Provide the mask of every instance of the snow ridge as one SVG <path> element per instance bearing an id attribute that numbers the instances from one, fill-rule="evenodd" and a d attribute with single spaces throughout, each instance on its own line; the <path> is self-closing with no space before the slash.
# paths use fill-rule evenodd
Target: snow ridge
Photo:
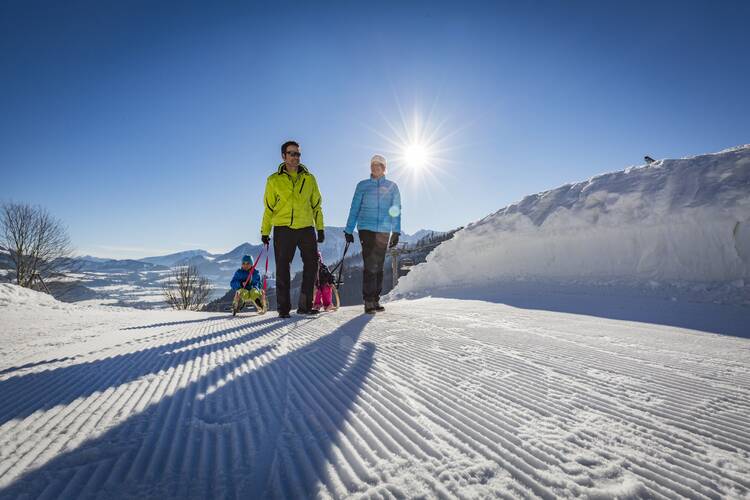
<path id="1" fill-rule="evenodd" d="M 73 309 L 75 306 L 63 303 L 54 299 L 51 295 L 33 290 L 9 283 L 0 283 L 0 307 L 25 307 L 29 308 L 42 307 L 54 309 Z"/>
<path id="2" fill-rule="evenodd" d="M 721 152 L 684 159 L 662 160 L 643 166 L 597 176 L 585 181 L 529 196 L 467 227 L 434 251 L 424 264 L 418 266 L 401 280 L 394 297 L 442 287 L 493 283 L 507 278 L 528 277 L 563 280 L 576 279 L 599 280 L 618 279 L 673 282 L 732 283 L 742 288 L 750 274 L 750 146 L 742 146 Z"/>

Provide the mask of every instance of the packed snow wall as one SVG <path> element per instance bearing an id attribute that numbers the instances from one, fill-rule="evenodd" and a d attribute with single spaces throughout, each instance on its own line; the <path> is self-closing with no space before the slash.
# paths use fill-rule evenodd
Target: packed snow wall
<path id="1" fill-rule="evenodd" d="M 533 195 L 469 225 L 435 250 L 428 259 L 400 281 L 395 294 L 400 295 L 443 287 L 485 284 L 510 278 L 529 277 L 566 280 L 625 280 L 697 282 L 731 282 L 744 287 L 742 281 L 750 277 L 750 144 L 717 153 L 682 159 L 659 160 L 651 164 L 597 176 L 589 180 Z"/>

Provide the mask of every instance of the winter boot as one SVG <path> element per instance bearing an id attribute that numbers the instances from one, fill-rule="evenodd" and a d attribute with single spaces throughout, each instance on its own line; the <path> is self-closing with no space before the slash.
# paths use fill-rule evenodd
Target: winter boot
<path id="1" fill-rule="evenodd" d="M 385 308 L 381 305 L 380 304 L 378 299 L 377 301 L 375 301 L 373 306 L 376 312 L 384 312 L 385 310 Z"/>
<path id="2" fill-rule="evenodd" d="M 299 309 L 299 307 L 296 311 L 296 314 L 301 315 L 315 315 L 319 314 L 320 311 L 316 309 Z"/>
<path id="3" fill-rule="evenodd" d="M 315 315 L 319 313 L 319 310 L 311 307 L 307 306 L 308 302 L 308 298 L 306 294 L 301 293 L 299 298 L 298 307 L 296 311 L 297 315 Z"/>
<path id="4" fill-rule="evenodd" d="M 370 301 L 365 301 L 364 304 L 364 312 L 367 314 L 374 314 L 376 311 L 375 304 L 377 303 Z"/>

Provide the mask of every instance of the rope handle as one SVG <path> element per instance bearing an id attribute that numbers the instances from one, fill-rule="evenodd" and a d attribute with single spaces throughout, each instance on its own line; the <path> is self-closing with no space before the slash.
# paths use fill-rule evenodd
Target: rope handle
<path id="1" fill-rule="evenodd" d="M 267 246 L 265 244 L 261 249 L 261 250 L 253 265 L 249 271 L 247 278 L 243 284 L 243 288 L 247 286 L 251 279 L 254 271 L 262 255 L 264 250 L 267 250 Z M 266 252 L 266 271 L 267 273 L 268 257 L 268 252 Z"/>
<path id="2" fill-rule="evenodd" d="M 264 295 L 265 295 L 267 287 L 267 279 L 268 271 L 269 257 L 268 244 L 264 245 L 264 246 L 266 253 L 265 269 L 263 279 L 263 291 Z"/>

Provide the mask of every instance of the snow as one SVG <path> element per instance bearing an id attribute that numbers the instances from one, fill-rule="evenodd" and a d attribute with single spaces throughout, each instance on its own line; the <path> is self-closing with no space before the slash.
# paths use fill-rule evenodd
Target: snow
<path id="1" fill-rule="evenodd" d="M 197 313 L 190 313 L 170 311 L 139 311 L 127 307 L 101 306 L 101 300 L 82 301 L 72 304 L 58 301 L 46 293 L 39 292 L 8 283 L 0 283 L 0 365 L 23 365 L 45 354 L 52 358 L 59 358 L 62 352 L 75 357 L 79 355 L 77 341 L 108 343 L 112 341 L 111 332 L 134 321 L 152 318 L 161 321 L 171 321 L 180 316 L 195 318 Z"/>
<path id="2" fill-rule="evenodd" d="M 50 295 L 25 288 L 14 284 L 6 283 L 0 283 L 0 307 L 19 307 L 28 306 L 32 308 L 36 306 L 47 308 L 60 309 L 69 309 L 70 306 L 56 300 Z"/>
<path id="3" fill-rule="evenodd" d="M 539 297 L 540 309 L 485 301 L 428 298 L 390 302 L 387 312 L 372 318 L 355 306 L 313 318 L 214 314 L 58 305 L 34 292 L 3 286 L 0 320 L 0 498 L 232 498 L 571 497 L 750 497 L 750 339 L 644 320 L 642 309 L 649 303 L 655 318 L 681 317 L 688 309 L 680 302 L 649 300 L 633 302 L 596 297 L 597 315 L 551 307 Z M 716 304 L 691 304 L 692 316 L 733 322 L 735 330 L 750 323 L 749 309 Z"/>
<path id="4" fill-rule="evenodd" d="M 496 498 L 750 498 L 750 145 L 710 155 L 656 163 L 600 176 L 529 197 L 463 229 L 402 278 L 383 314 L 365 316 L 357 306 L 314 317 L 279 317 L 134 309 L 101 305 L 100 299 L 68 304 L 12 284 L 0 284 L 0 499 L 31 498 Z M 96 284 L 124 295 L 139 293 L 128 282 Z M 134 300 L 157 300 L 156 292 Z"/>
<path id="5" fill-rule="evenodd" d="M 712 154 L 683 159 L 661 160 L 649 165 L 597 176 L 589 180 L 530 196 L 466 227 L 436 249 L 423 264 L 415 267 L 400 283 L 393 297 L 404 297 L 428 293 L 441 288 L 466 288 L 500 283 L 520 277 L 564 281 L 576 280 L 597 283 L 618 281 L 627 286 L 642 286 L 652 282 L 688 287 L 702 284 L 712 290 L 723 289 L 723 300 L 750 304 L 750 145 Z"/>

